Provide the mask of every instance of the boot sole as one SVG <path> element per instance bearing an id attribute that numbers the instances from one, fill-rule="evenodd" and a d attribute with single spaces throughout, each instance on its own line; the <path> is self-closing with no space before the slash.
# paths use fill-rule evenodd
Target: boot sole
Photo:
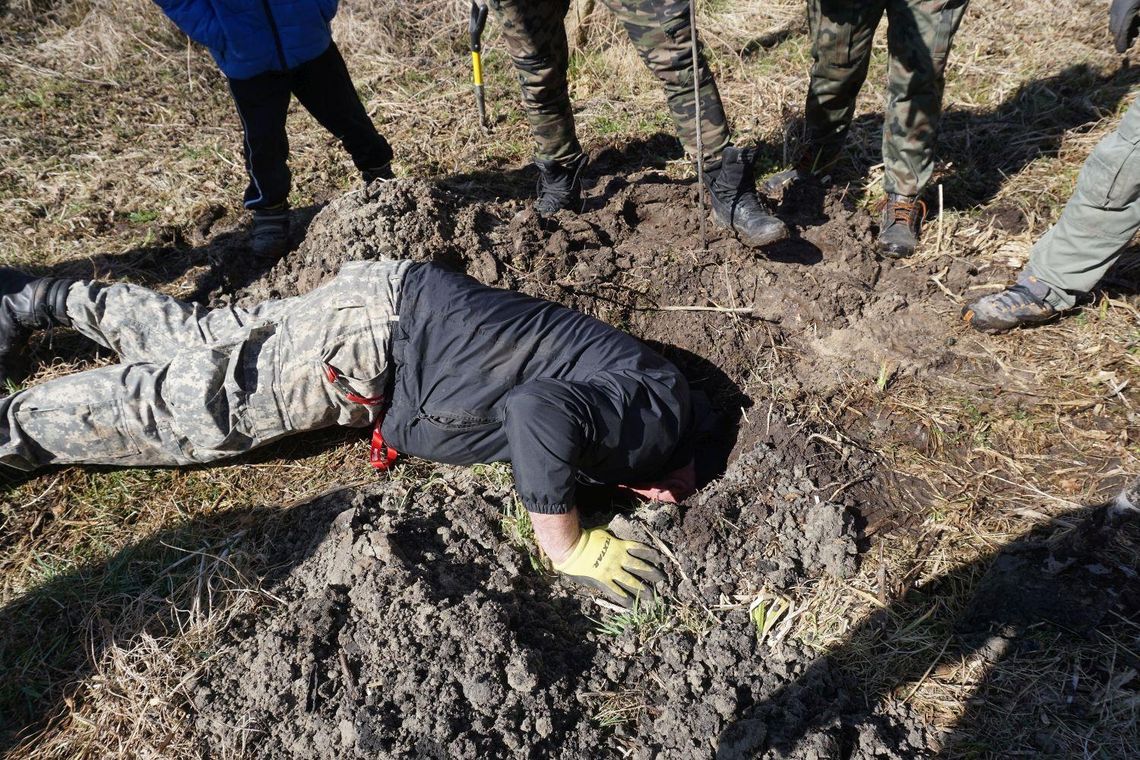
<path id="1" fill-rule="evenodd" d="M 886 257 L 897 260 L 909 258 L 914 255 L 916 248 L 907 249 L 903 248 L 901 249 L 889 244 L 880 244 L 879 249 L 880 254 Z"/>
<path id="2" fill-rule="evenodd" d="M 1007 333 L 1018 329 L 1038 327 L 1060 320 L 1063 312 L 1058 312 L 1045 319 L 1034 321 L 1024 321 L 1008 326 L 989 326 L 975 322 L 976 313 L 967 308 L 963 310 L 960 316 L 961 321 L 968 326 L 980 332 L 990 335 L 997 335 Z"/>

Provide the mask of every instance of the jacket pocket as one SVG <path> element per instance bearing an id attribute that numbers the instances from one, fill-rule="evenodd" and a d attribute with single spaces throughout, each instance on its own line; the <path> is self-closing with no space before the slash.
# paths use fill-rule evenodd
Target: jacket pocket
<path id="1" fill-rule="evenodd" d="M 360 399 L 378 399 L 384 395 L 389 376 L 389 367 L 386 346 L 379 345 L 370 318 L 350 320 L 356 324 L 333 332 L 325 341 L 320 355 L 322 372 L 337 389 L 339 395 L 354 403 L 366 403 Z"/>

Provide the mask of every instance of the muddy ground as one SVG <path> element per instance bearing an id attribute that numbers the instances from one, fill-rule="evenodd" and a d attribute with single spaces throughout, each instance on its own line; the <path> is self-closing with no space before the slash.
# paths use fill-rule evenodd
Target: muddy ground
<path id="1" fill-rule="evenodd" d="M 660 347 L 711 397 L 716 415 L 704 442 L 707 487 L 681 507 L 621 503 L 602 493 L 587 521 L 614 519 L 617 532 L 665 547 L 672 558 L 662 603 L 602 631 L 603 609 L 573 586 L 545 572 L 500 526 L 511 499 L 508 484 L 459 468 L 425 481 L 400 476 L 321 497 L 279 548 L 286 567 L 265 583 L 274 601 L 248 604 L 192 693 L 195 728 L 207 753 L 244 752 L 263 757 L 481 757 L 488 756 L 619 757 L 912 758 L 936 753 L 946 738 L 894 699 L 876 699 L 832 660 L 793 642 L 790 617 L 762 635 L 748 607 L 760 594 L 792 596 L 825 575 L 844 577 L 855 570 L 871 533 L 904 520 L 893 498 L 900 484 L 857 444 L 861 431 L 820 430 L 796 418 L 798 400 L 835 398 L 884 374 L 925 376 L 958 364 L 953 307 L 942 291 L 963 292 L 979 275 L 960 260 L 934 255 L 903 263 L 879 260 L 872 252 L 873 220 L 839 191 L 808 187 L 785 201 L 782 213 L 795 227 L 794 239 L 758 252 L 710 225 L 707 252 L 701 251 L 693 185 L 649 170 L 623 178 L 603 175 L 588 190 L 585 213 L 541 221 L 523 200 L 485 197 L 473 184 L 390 181 L 334 201 L 313 219 L 300 246 L 267 273 L 250 272 L 239 257 L 224 260 L 211 299 L 246 303 L 308 291 L 348 260 L 397 257 L 446 262 L 490 283 L 554 299 L 599 317 Z"/>

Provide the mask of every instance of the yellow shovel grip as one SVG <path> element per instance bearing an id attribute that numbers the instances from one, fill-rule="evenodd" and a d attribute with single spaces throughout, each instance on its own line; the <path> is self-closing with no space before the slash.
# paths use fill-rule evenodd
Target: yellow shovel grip
<path id="1" fill-rule="evenodd" d="M 483 73 L 480 53 L 476 51 L 471 51 L 472 59 L 473 81 L 474 85 L 479 86 L 483 86 Z"/>

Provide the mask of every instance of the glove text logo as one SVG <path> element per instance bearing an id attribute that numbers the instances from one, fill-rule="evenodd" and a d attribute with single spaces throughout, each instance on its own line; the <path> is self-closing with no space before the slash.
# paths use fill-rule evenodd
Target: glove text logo
<path id="1" fill-rule="evenodd" d="M 612 539 L 613 538 L 607 537 L 603 545 L 602 550 L 593 564 L 593 568 L 597 569 L 600 565 L 608 552 Z"/>

